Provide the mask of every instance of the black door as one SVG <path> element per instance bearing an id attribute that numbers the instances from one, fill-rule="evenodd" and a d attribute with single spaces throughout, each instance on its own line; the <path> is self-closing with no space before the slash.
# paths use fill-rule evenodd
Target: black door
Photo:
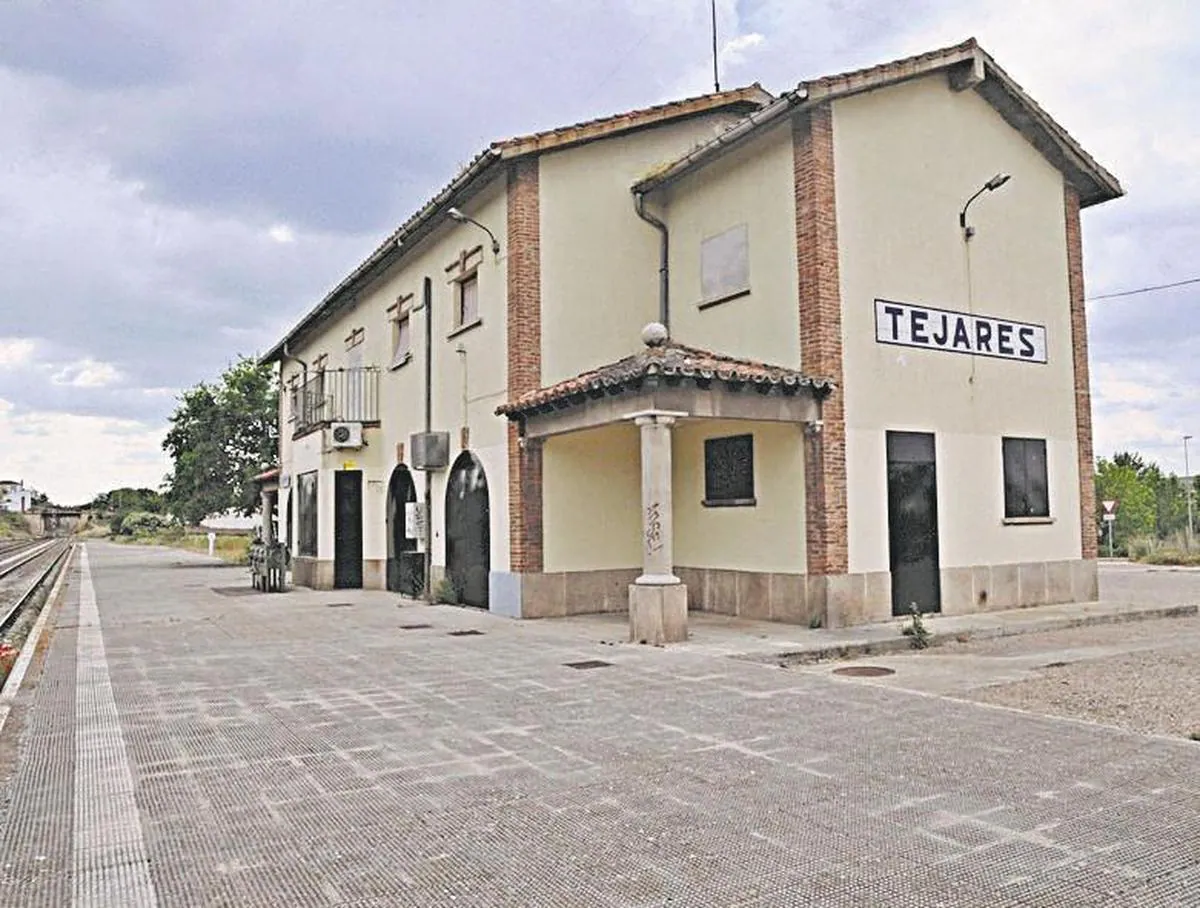
<path id="1" fill-rule="evenodd" d="M 887 432 L 888 503 L 889 539 L 893 615 L 908 615 L 913 602 L 923 612 L 940 612 L 940 588 L 935 444 L 933 433 Z"/>
<path id="2" fill-rule="evenodd" d="M 335 471 L 334 542 L 334 588 L 362 588 L 363 529 L 362 524 L 362 472 L 357 470 Z"/>
<path id="3" fill-rule="evenodd" d="M 406 466 L 400 465 L 393 472 L 389 485 L 387 504 L 388 559 L 387 564 L 387 589 L 412 597 L 418 595 L 424 575 L 424 554 L 417 551 L 419 540 L 406 536 L 406 504 L 416 503 L 416 490 L 411 474 Z"/>
<path id="4" fill-rule="evenodd" d="M 453 585 L 460 603 L 484 608 L 488 607 L 488 584 L 490 565 L 489 501 L 486 477 L 482 465 L 471 452 L 463 452 L 454 463 L 448 481 L 446 497 L 446 568 L 448 578 Z"/>

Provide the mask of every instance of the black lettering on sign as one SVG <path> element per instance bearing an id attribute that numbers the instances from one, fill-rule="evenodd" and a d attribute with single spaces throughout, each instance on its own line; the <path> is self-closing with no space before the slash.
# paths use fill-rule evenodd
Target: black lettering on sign
<path id="1" fill-rule="evenodd" d="M 1008 357 L 1014 355 L 1014 351 L 1012 345 L 1012 335 L 1013 325 L 999 321 L 996 328 L 997 334 L 997 352 Z"/>
<path id="2" fill-rule="evenodd" d="M 899 320 L 903 313 L 903 308 L 895 306 L 886 305 L 883 309 L 884 313 L 891 317 L 891 336 L 894 340 L 899 338 Z"/>
<path id="3" fill-rule="evenodd" d="M 976 319 L 976 344 L 978 351 L 991 353 L 992 326 L 990 323 L 981 319 Z"/>
<path id="4" fill-rule="evenodd" d="M 971 347 L 971 343 L 966 321 L 963 317 L 959 316 L 956 320 L 956 325 L 953 344 L 955 348 L 961 348 L 969 351 Z"/>
<path id="5" fill-rule="evenodd" d="M 928 316 L 927 312 L 913 308 L 910 313 L 911 325 L 911 338 L 915 343 L 924 344 L 928 344 L 929 340 L 925 333 Z"/>
<path id="6" fill-rule="evenodd" d="M 1022 357 L 1031 358 L 1035 356 L 1035 349 L 1032 342 L 1034 334 L 1033 328 L 1027 326 L 1023 326 L 1018 329 L 1018 336 L 1021 347 L 1018 355 Z"/>
<path id="7" fill-rule="evenodd" d="M 934 343 L 940 346 L 945 346 L 949 335 L 949 317 L 945 314 L 941 314 L 941 326 L 940 331 L 935 331 L 933 337 Z"/>

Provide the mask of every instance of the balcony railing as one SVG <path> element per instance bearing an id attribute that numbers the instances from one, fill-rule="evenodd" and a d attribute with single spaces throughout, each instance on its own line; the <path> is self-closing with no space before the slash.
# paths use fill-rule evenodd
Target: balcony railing
<path id="1" fill-rule="evenodd" d="M 293 424 L 293 435 L 298 436 L 332 422 L 374 422 L 378 420 L 378 395 L 379 369 L 375 367 L 320 370 L 310 375 L 307 381 L 290 389 L 290 419 Z"/>

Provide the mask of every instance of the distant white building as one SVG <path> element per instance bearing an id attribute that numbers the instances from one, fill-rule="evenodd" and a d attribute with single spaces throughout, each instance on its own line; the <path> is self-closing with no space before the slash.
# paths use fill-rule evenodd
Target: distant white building
<path id="1" fill-rule="evenodd" d="M 34 490 L 25 486 L 23 481 L 0 481 L 0 510 L 21 513 L 31 510 L 34 494 Z"/>

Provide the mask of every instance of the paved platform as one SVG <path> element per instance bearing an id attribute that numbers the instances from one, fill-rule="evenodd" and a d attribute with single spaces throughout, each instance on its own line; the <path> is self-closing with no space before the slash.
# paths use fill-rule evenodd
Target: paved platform
<path id="1" fill-rule="evenodd" d="M 42 667 L 19 697 L 0 749 L 0 905 L 9 906 L 584 906 L 1183 906 L 1200 904 L 1200 745 L 810 673 L 788 671 L 688 645 L 660 649 L 605 643 L 587 623 L 513 621 L 465 609 L 407 604 L 390 594 L 297 591 L 278 595 L 253 593 L 244 572 L 175 551 L 88 543 L 86 563 L 78 559 Z"/>

